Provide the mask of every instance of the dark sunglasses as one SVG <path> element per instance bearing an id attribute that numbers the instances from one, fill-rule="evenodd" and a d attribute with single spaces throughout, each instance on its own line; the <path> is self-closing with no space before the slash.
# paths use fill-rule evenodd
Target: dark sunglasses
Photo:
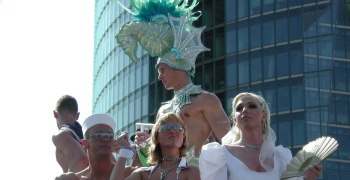
<path id="1" fill-rule="evenodd" d="M 158 130 L 158 132 L 167 132 L 171 130 L 172 128 L 177 132 L 183 132 L 184 129 L 183 129 L 181 125 L 175 124 L 163 124 L 162 126 L 161 124 Z"/>
<path id="2" fill-rule="evenodd" d="M 105 138 L 107 138 L 111 140 L 114 139 L 114 133 L 110 132 L 96 132 L 91 135 L 93 136 L 88 137 L 96 140 L 101 140 Z"/>

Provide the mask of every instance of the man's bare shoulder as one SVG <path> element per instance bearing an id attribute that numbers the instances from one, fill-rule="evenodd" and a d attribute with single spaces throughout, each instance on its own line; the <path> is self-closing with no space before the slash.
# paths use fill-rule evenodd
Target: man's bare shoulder
<path id="1" fill-rule="evenodd" d="M 67 150 L 65 151 L 69 153 L 72 152 L 79 152 L 83 154 L 85 154 L 85 152 L 81 145 L 73 136 L 70 131 L 64 130 L 60 130 L 58 133 L 52 136 L 52 141 L 56 148 L 62 150 Z"/>
<path id="2" fill-rule="evenodd" d="M 207 91 L 203 91 L 202 93 L 195 96 L 193 96 L 192 95 L 191 100 L 193 99 L 197 102 L 199 102 L 204 105 L 210 105 L 211 103 L 215 103 L 215 104 L 220 102 L 219 98 L 213 93 Z"/>
<path id="3" fill-rule="evenodd" d="M 62 140 L 68 138 L 73 138 L 72 134 L 67 130 L 61 130 L 57 131 L 52 137 L 52 140 L 54 143 Z"/>

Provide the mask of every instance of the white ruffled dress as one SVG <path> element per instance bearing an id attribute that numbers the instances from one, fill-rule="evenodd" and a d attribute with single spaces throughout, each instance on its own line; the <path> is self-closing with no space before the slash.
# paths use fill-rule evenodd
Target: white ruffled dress
<path id="1" fill-rule="evenodd" d="M 225 146 L 215 142 L 206 145 L 202 147 L 202 151 L 200 155 L 199 160 L 200 175 L 202 180 L 255 180 L 259 179 L 264 180 L 279 180 L 283 171 L 286 169 L 286 165 L 289 163 L 292 158 L 292 155 L 290 150 L 280 145 L 280 146 L 275 147 L 274 158 L 274 167 L 272 170 L 265 172 L 257 172 L 250 169 L 241 161 L 235 157 L 227 150 Z M 298 178 L 292 178 L 295 179 L 303 179 L 300 177 Z"/>

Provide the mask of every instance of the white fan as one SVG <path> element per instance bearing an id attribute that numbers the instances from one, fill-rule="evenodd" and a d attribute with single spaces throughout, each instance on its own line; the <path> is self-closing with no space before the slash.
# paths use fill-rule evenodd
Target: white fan
<path id="1" fill-rule="evenodd" d="M 310 165 L 315 163 L 319 163 L 324 159 L 334 152 L 336 149 L 337 151 L 338 144 L 337 140 L 331 137 L 320 137 L 315 140 L 310 142 L 306 145 L 295 155 L 287 166 L 286 170 L 282 173 L 281 179 L 285 179 L 287 178 L 303 176 L 304 174 L 304 170 Z"/>

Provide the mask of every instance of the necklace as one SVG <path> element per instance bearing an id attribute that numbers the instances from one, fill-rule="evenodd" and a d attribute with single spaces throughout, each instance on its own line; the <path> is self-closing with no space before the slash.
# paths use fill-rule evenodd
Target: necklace
<path id="1" fill-rule="evenodd" d="M 165 104 L 170 104 L 168 105 L 170 106 L 163 110 L 163 113 L 169 112 L 173 112 L 178 113 L 179 111 L 184 105 L 191 104 L 190 95 L 193 94 L 199 94 L 203 92 L 200 85 L 195 85 L 191 82 L 189 82 L 189 83 L 177 91 L 174 92 L 174 96 L 172 100 L 169 101 L 164 103 Z"/>
<path id="2" fill-rule="evenodd" d="M 169 161 L 180 160 L 182 158 L 161 158 L 161 161 Z"/>
<path id="3" fill-rule="evenodd" d="M 260 146 L 256 146 L 245 143 L 244 146 L 250 150 L 254 152 L 256 152 Z"/>
<path id="4" fill-rule="evenodd" d="M 161 180 L 165 180 L 167 175 L 168 171 L 172 169 L 180 163 L 178 162 L 174 164 L 174 165 L 167 169 L 163 170 L 161 167 L 162 163 L 159 164 L 159 168 L 161 172 L 160 179 Z"/>

